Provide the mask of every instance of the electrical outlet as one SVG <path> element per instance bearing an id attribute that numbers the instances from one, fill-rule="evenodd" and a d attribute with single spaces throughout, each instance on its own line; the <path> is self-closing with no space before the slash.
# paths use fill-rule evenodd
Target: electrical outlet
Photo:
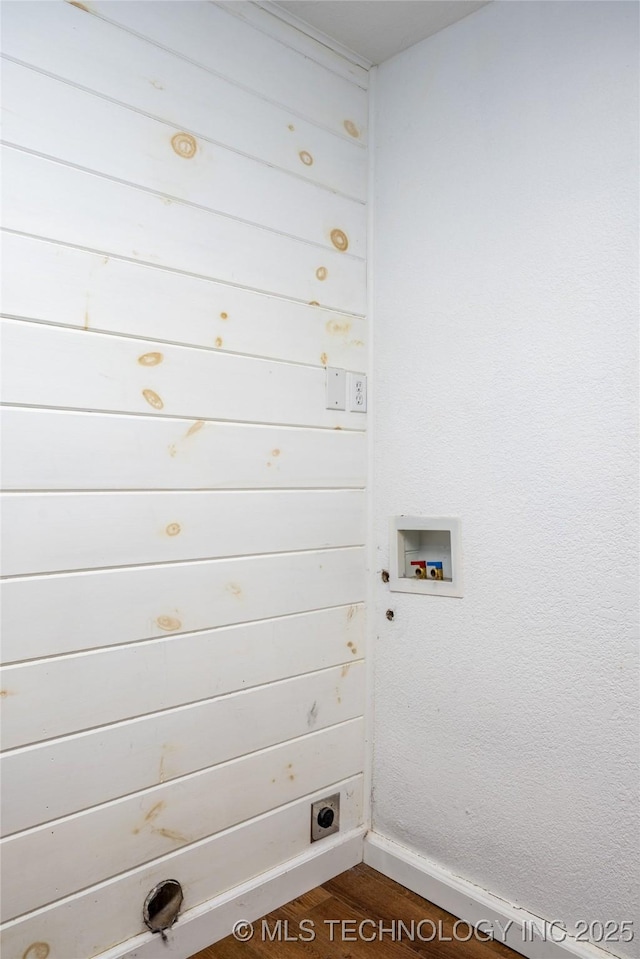
<path id="1" fill-rule="evenodd" d="M 352 412 L 366 412 L 367 408 L 367 377 L 363 374 L 349 373 L 349 410 Z"/>
<path id="2" fill-rule="evenodd" d="M 340 792 L 323 799 L 313 802 L 311 808 L 311 842 L 315 842 L 339 831 L 340 825 Z"/>

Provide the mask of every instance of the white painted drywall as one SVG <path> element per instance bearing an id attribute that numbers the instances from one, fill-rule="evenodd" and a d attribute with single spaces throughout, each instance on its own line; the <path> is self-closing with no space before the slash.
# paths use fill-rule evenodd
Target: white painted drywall
<path id="1" fill-rule="evenodd" d="M 378 569 L 388 563 L 388 518 L 396 514 L 457 515 L 462 519 L 465 591 L 463 600 L 392 594 L 377 579 L 373 830 L 548 920 L 637 920 L 637 737 L 637 480 L 636 445 L 638 6 L 630 3 L 495 3 L 378 67 L 375 115 L 375 278 L 374 511 Z M 638 956 L 638 945 L 612 942 L 606 947 L 621 955 Z M 396 611 L 392 623 L 383 614 L 389 605 Z"/>
<path id="2" fill-rule="evenodd" d="M 195 939 L 185 931 L 230 889 L 309 858 L 305 882 L 323 879 L 334 858 L 338 869 L 361 849 L 363 770 L 366 415 L 326 410 L 324 366 L 366 370 L 365 302 L 367 73 L 256 6 L 91 1 L 5 4 L 3 11 L 4 267 L 3 597 L 3 954 L 68 959 L 164 947 L 142 922 L 144 897 L 163 877 L 180 880 L 185 892 L 183 920 L 172 933 L 171 955 L 190 955 Z M 316 858 L 309 849 L 310 802 L 328 792 L 342 794 L 342 832 Z M 217 936 L 231 931 L 226 912 L 214 930 Z"/>

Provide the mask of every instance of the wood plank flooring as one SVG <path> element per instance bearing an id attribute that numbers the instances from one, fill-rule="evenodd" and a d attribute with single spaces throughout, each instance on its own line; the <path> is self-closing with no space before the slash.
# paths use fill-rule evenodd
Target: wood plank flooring
<path id="1" fill-rule="evenodd" d="M 418 956 L 438 959 L 517 959 L 517 954 L 500 943 L 481 941 L 474 937 L 462 942 L 473 931 L 453 916 L 364 864 L 360 864 L 254 923 L 254 935 L 249 942 L 239 942 L 230 936 L 198 953 L 193 959 L 335 959 L 414 959 Z M 421 941 L 416 931 L 411 942 L 411 930 L 419 929 L 423 940 L 433 937 L 431 941 Z M 285 941 L 285 934 L 294 941 Z"/>

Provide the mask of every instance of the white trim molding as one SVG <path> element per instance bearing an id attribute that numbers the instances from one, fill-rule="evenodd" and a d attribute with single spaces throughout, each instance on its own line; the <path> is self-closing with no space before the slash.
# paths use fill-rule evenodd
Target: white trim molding
<path id="1" fill-rule="evenodd" d="M 255 28 L 303 54 L 333 72 L 351 81 L 366 90 L 368 86 L 368 71 L 372 65 L 370 61 L 355 52 L 270 0 L 208 0 L 235 17 L 249 23 Z"/>
<path id="2" fill-rule="evenodd" d="M 420 856 L 408 848 L 373 832 L 368 832 L 364 845 L 364 862 L 376 870 L 481 931 L 483 936 L 491 930 L 494 938 L 528 959 L 606 959 L 613 954 L 590 943 L 580 942 L 567 935 L 564 942 L 551 941 L 552 934 L 559 938 L 562 930 L 550 930 L 550 937 L 545 942 L 535 934 L 532 942 L 530 934 L 534 929 L 542 930 L 545 926 L 545 920 L 526 911 L 451 873 L 429 860 Z"/>
<path id="3" fill-rule="evenodd" d="M 210 945 L 231 934 L 234 924 L 240 921 L 251 923 L 357 864 L 362 861 L 365 827 L 360 827 L 343 835 L 339 834 L 310 847 L 305 853 L 274 868 L 233 889 L 186 912 L 171 930 L 167 943 L 161 943 L 157 934 L 145 933 L 100 954 L 96 959 L 157 959 L 160 951 L 163 959 L 186 959 Z"/>
<path id="4" fill-rule="evenodd" d="M 356 65 L 368 71 L 373 64 L 370 60 L 351 49 L 309 23 L 293 14 L 272 0 L 254 0 L 255 5 L 293 26 L 302 33 L 310 37 Z"/>

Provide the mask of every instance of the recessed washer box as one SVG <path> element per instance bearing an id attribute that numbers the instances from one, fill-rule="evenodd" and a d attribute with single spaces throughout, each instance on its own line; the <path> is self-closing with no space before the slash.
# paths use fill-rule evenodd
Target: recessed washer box
<path id="1" fill-rule="evenodd" d="M 395 516 L 391 519 L 390 570 L 389 586 L 392 591 L 418 593 L 437 596 L 462 597 L 462 564 L 461 523 L 459 518 L 443 517 Z"/>

